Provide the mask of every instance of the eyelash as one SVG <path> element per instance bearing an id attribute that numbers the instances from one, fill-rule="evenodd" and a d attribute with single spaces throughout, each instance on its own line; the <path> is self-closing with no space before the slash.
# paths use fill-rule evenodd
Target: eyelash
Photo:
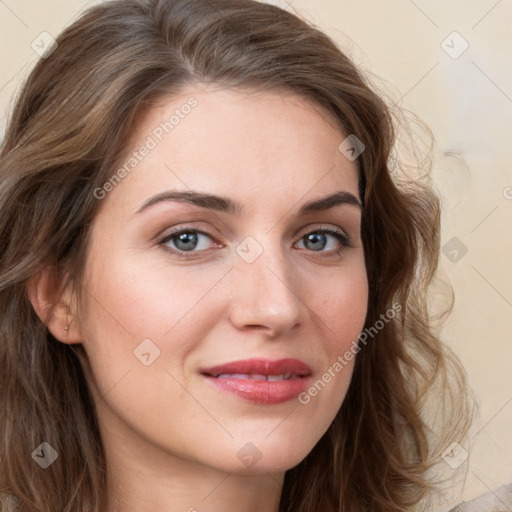
<path id="1" fill-rule="evenodd" d="M 191 254 L 204 252 L 202 251 L 182 251 L 168 247 L 166 244 L 174 238 L 183 233 L 190 233 L 201 234 L 206 236 L 213 240 L 215 237 L 210 233 L 191 227 L 183 227 L 173 230 L 158 241 L 158 245 L 163 246 L 165 250 L 170 252 L 180 258 L 190 258 Z M 326 233 L 335 237 L 341 244 L 339 249 L 328 251 L 309 251 L 312 252 L 325 253 L 325 257 L 339 255 L 349 248 L 353 248 L 354 246 L 350 238 L 342 232 L 330 227 L 324 227 L 307 232 L 301 236 L 299 240 L 303 240 L 308 235 L 313 234 Z"/>

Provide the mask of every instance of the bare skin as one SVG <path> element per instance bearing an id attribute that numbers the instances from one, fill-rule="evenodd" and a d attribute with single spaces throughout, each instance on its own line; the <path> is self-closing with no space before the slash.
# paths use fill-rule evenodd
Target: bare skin
<path id="1" fill-rule="evenodd" d="M 311 383 L 317 381 L 352 344 L 364 326 L 369 294 L 360 233 L 361 208 L 347 202 L 299 216 L 297 212 L 304 204 L 342 191 L 359 199 L 357 167 L 337 149 L 345 136 L 322 109 L 296 96 L 277 93 L 249 93 L 239 90 L 209 90 L 196 86 L 171 99 L 162 99 L 137 123 L 126 154 L 141 147 L 156 127 L 192 96 L 198 103 L 103 199 L 93 224 L 83 282 L 82 309 L 75 308 L 69 288 L 57 296 L 58 286 L 49 273 L 42 273 L 30 291 L 35 310 L 42 313 L 44 304 L 58 303 L 47 327 L 61 343 L 82 343 L 87 356 L 86 373 L 97 408 L 109 469 L 109 512 L 145 511 L 222 512 L 277 512 L 285 473 L 303 460 L 326 431 L 340 407 L 350 383 L 353 359 L 305 405 L 294 398 L 281 403 L 260 404 L 214 387 L 199 373 L 200 368 L 248 358 L 298 358 L 311 369 Z M 168 190 L 195 191 L 222 196 L 241 204 L 242 213 L 219 211 L 179 201 L 160 201 L 136 213 L 149 198 Z M 190 238 L 167 237 L 173 228 L 183 228 Z M 334 235 L 321 230 L 335 229 L 351 241 L 348 247 Z M 143 340 L 146 364 L 134 354 Z M 241 256 L 262 251 L 252 263 Z"/>

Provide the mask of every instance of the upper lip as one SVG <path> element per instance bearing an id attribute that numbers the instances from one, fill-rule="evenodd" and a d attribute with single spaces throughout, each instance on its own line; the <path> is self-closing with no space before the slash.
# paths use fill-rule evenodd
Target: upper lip
<path id="1" fill-rule="evenodd" d="M 231 362 L 206 368 L 199 369 L 200 373 L 215 377 L 222 374 L 245 374 L 274 375 L 280 375 L 289 373 L 301 376 L 311 375 L 311 371 L 307 364 L 297 359 L 289 358 L 276 360 L 272 360 L 261 358 L 252 358 L 254 359 L 240 360 Z"/>

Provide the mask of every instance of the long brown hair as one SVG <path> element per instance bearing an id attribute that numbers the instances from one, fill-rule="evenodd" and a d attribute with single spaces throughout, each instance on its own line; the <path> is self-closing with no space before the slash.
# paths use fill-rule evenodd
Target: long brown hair
<path id="1" fill-rule="evenodd" d="M 394 304 L 396 314 L 359 350 L 349 391 L 332 425 L 305 459 L 286 473 L 280 508 L 281 512 L 407 511 L 421 504 L 433 485 L 431 470 L 440 462 L 442 450 L 453 441 L 461 442 L 469 424 L 464 372 L 456 358 L 441 342 L 433 326 L 427 295 L 439 261 L 440 203 L 425 179 L 405 179 L 400 161 L 392 158 L 397 135 L 391 110 L 358 69 L 329 37 L 295 14 L 252 0 L 113 0 L 90 8 L 57 38 L 57 46 L 38 62 L 19 93 L 0 152 L 0 435 L 0 489 L 2 510 L 11 510 L 7 496 L 13 497 L 20 512 L 104 512 L 106 504 L 106 466 L 95 410 L 80 361 L 83 346 L 59 343 L 37 316 L 27 296 L 27 281 L 47 265 L 80 283 L 91 222 L 100 207 L 94 191 L 109 179 L 137 119 L 158 97 L 170 96 L 195 83 L 218 84 L 223 87 L 248 87 L 263 91 L 280 90 L 301 95 L 324 107 L 339 124 L 340 134 L 355 135 L 366 147 L 357 160 L 360 174 L 360 192 L 363 203 L 362 233 L 370 294 L 365 328 L 371 329 Z M 29 455 L 44 440 L 62 455 L 43 472 Z M 432 405 L 427 399 L 435 389 L 443 428 L 435 430 Z M 449 413 L 452 402 L 457 406 L 456 414 Z"/>

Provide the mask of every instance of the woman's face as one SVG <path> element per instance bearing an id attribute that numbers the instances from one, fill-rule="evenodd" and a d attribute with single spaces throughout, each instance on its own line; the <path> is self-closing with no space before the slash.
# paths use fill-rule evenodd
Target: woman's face
<path id="1" fill-rule="evenodd" d="M 113 173 L 112 183 L 95 192 L 102 205 L 93 223 L 83 283 L 83 310 L 78 324 L 91 369 L 88 373 L 107 451 L 122 457 L 162 464 L 193 463 L 230 472 L 257 473 L 285 471 L 301 461 L 324 434 L 340 407 L 350 382 L 354 360 L 338 363 L 364 327 L 368 294 L 360 225 L 357 165 L 338 149 L 345 137 L 322 110 L 296 96 L 273 93 L 248 94 L 240 90 L 205 91 L 192 86 L 181 95 L 153 106 L 137 125 L 124 161 Z M 126 161 L 125 172 L 117 172 Z"/>

